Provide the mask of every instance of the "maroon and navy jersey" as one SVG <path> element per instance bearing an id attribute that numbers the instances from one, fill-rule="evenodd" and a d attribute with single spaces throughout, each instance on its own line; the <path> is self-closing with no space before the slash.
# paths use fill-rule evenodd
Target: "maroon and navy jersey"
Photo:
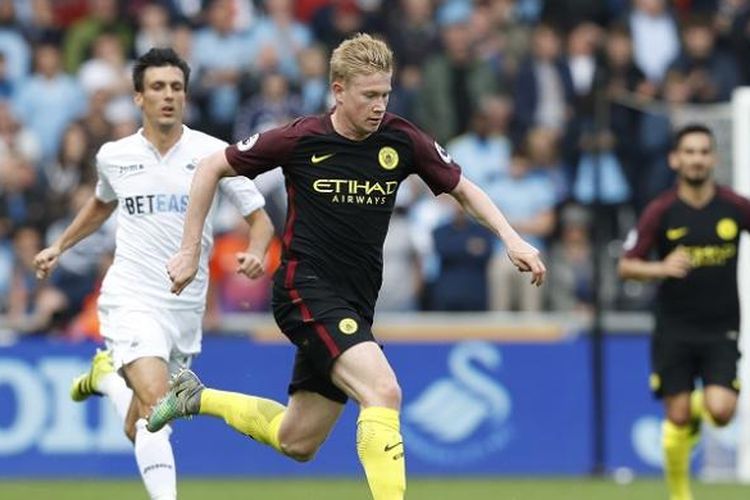
<path id="1" fill-rule="evenodd" d="M 656 308 L 656 331 L 660 334 L 700 337 L 738 332 L 740 319 L 737 277 L 737 258 L 741 231 L 750 229 L 750 201 L 725 187 L 717 187 L 717 193 L 708 204 L 700 208 L 693 207 L 680 200 L 675 189 L 666 192 L 650 203 L 642 215 L 636 228 L 625 241 L 625 257 L 646 260 L 652 253 L 661 260 L 678 246 L 684 247 L 690 257 L 691 269 L 684 279 L 665 279 L 659 286 Z"/>
<path id="2" fill-rule="evenodd" d="M 350 140 L 335 132 L 329 114 L 300 118 L 285 126 L 257 134 L 225 149 L 227 160 L 237 173 L 252 178 L 279 165 L 283 170 L 288 197 L 287 217 L 283 237 L 283 264 L 294 269 L 297 261 L 312 266 L 318 276 L 336 287 L 346 299 L 358 306 L 364 315 L 371 317 L 382 279 L 382 248 L 399 185 L 409 175 L 415 173 L 423 179 L 435 194 L 453 191 L 460 178 L 461 170 L 441 146 L 406 120 L 387 112 L 379 129 L 361 142 Z"/>

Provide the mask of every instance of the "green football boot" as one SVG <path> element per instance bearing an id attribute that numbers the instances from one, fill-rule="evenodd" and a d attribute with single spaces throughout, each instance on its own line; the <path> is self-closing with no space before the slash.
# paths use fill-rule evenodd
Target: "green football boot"
<path id="1" fill-rule="evenodd" d="M 197 414 L 200 408 L 200 396 L 205 387 L 194 372 L 187 368 L 174 375 L 170 383 L 170 388 L 166 395 L 162 397 L 153 409 L 148 419 L 147 428 L 150 432 L 156 432 L 175 419 L 187 417 Z"/>

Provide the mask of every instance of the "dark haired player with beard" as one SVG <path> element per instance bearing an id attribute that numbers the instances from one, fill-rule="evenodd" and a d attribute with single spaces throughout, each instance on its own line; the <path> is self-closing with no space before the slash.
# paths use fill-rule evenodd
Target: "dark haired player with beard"
<path id="1" fill-rule="evenodd" d="M 689 471 L 690 450 L 697 439 L 702 417 L 720 426 L 726 425 L 734 415 L 738 396 L 737 363 L 739 359 L 738 340 L 740 316 L 737 275 L 737 259 L 740 231 L 750 229 L 750 201 L 715 183 L 713 173 L 717 162 L 714 137 L 710 129 L 702 125 L 689 125 L 677 131 L 669 160 L 670 166 L 677 174 L 677 186 L 656 198 L 644 211 L 636 228 L 625 241 L 625 253 L 619 264 L 620 276 L 627 279 L 661 279 L 656 305 L 656 325 L 652 343 L 652 388 L 656 396 L 664 399 L 666 418 L 663 427 L 663 445 L 665 456 L 665 473 L 671 500 L 690 500 Z M 701 379 L 703 391 L 694 391 L 696 377 Z M 658 255 L 658 261 L 647 260 L 652 251 Z"/>
<path id="2" fill-rule="evenodd" d="M 193 373 L 186 370 L 175 379 L 166 398 L 155 407 L 149 419 L 149 429 L 157 430 L 174 418 L 200 413 L 221 417 L 234 428 L 296 460 L 309 461 L 331 431 L 349 397 L 359 404 L 357 451 L 375 500 L 402 500 L 406 488 L 404 450 L 399 421 L 401 391 L 394 372 L 372 334 L 373 311 L 382 278 L 382 249 L 398 187 L 407 176 L 417 173 L 436 194 L 450 193 L 464 209 L 492 230 L 505 244 L 510 259 L 520 270 L 532 273 L 531 284 L 541 285 L 546 271 L 536 249 L 522 240 L 482 190 L 462 176 L 460 168 L 438 144 L 406 120 L 386 112 L 393 68 L 392 53 L 385 43 L 362 33 L 342 42 L 332 53 L 330 64 L 331 89 L 337 103 L 332 113 L 298 119 L 289 125 L 260 133 L 205 159 L 193 180 L 181 249 L 167 266 L 175 293 L 181 293 L 192 279 L 200 253 L 199 234 L 219 178 L 241 174 L 251 177 L 282 165 L 289 198 L 281 269 L 276 273 L 273 294 L 273 310 L 278 326 L 297 348 L 288 407 L 263 398 L 205 388 Z"/>

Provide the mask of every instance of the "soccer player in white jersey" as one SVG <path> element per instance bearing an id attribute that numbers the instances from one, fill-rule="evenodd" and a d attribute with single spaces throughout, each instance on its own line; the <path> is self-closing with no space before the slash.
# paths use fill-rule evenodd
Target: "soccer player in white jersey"
<path id="1" fill-rule="evenodd" d="M 179 247 L 191 180 L 200 159 L 225 147 L 225 142 L 182 125 L 190 67 L 171 49 L 153 49 L 137 60 L 133 70 L 135 102 L 142 110 L 143 128 L 133 135 L 103 145 L 97 155 L 98 181 L 96 191 L 58 240 L 34 257 L 38 277 L 43 278 L 49 275 L 63 252 L 93 232 L 117 209 L 116 257 L 104 280 L 98 303 L 101 332 L 106 341 L 116 371 L 111 371 L 108 353 L 96 355 L 91 372 L 76 380 L 71 395 L 77 401 L 97 392 L 109 396 L 124 421 L 126 434 L 133 441 L 136 461 L 151 499 L 176 499 L 176 475 L 168 428 L 153 434 L 145 429 L 145 420 L 151 408 L 167 391 L 170 372 L 187 366 L 201 348 L 201 324 L 208 282 L 207 259 L 212 243 L 212 227 L 204 230 L 201 243 L 203 249 L 197 286 L 178 296 L 170 293 L 170 283 L 166 268 L 167 260 Z M 251 226 L 248 251 L 237 254 L 238 271 L 253 279 L 264 274 L 263 258 L 273 233 L 271 222 L 263 208 L 265 200 L 250 180 L 237 177 L 226 181 L 220 188 Z"/>

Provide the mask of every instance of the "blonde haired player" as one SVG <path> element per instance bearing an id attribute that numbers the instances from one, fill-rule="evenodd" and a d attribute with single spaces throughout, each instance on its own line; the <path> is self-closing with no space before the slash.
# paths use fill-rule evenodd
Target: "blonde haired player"
<path id="1" fill-rule="evenodd" d="M 331 90 L 336 102 L 332 113 L 298 119 L 289 125 L 258 134 L 206 158 L 193 181 L 181 248 L 168 265 L 174 294 L 188 293 L 201 255 L 199 243 L 202 227 L 219 179 L 237 175 L 254 176 L 280 165 L 285 175 L 289 198 L 281 269 L 274 275 L 273 310 L 278 326 L 297 348 L 288 406 L 263 398 L 205 388 L 192 371 L 185 370 L 174 379 L 169 392 L 149 416 L 149 429 L 158 430 L 173 418 L 200 413 L 221 417 L 232 427 L 298 461 L 310 460 L 331 431 L 349 397 L 360 405 L 356 449 L 375 500 L 402 500 L 406 488 L 404 444 L 400 432 L 401 391 L 396 376 L 370 330 L 382 273 L 382 247 L 399 184 L 409 175 L 418 174 L 436 194 L 449 193 L 472 215 L 504 241 L 510 258 L 520 270 L 532 272 L 532 284 L 541 285 L 546 270 L 535 249 L 522 240 L 482 190 L 463 177 L 459 167 L 439 144 L 406 120 L 386 112 L 393 69 L 392 53 L 385 43 L 361 33 L 341 43 L 333 52 L 330 62 Z"/>

